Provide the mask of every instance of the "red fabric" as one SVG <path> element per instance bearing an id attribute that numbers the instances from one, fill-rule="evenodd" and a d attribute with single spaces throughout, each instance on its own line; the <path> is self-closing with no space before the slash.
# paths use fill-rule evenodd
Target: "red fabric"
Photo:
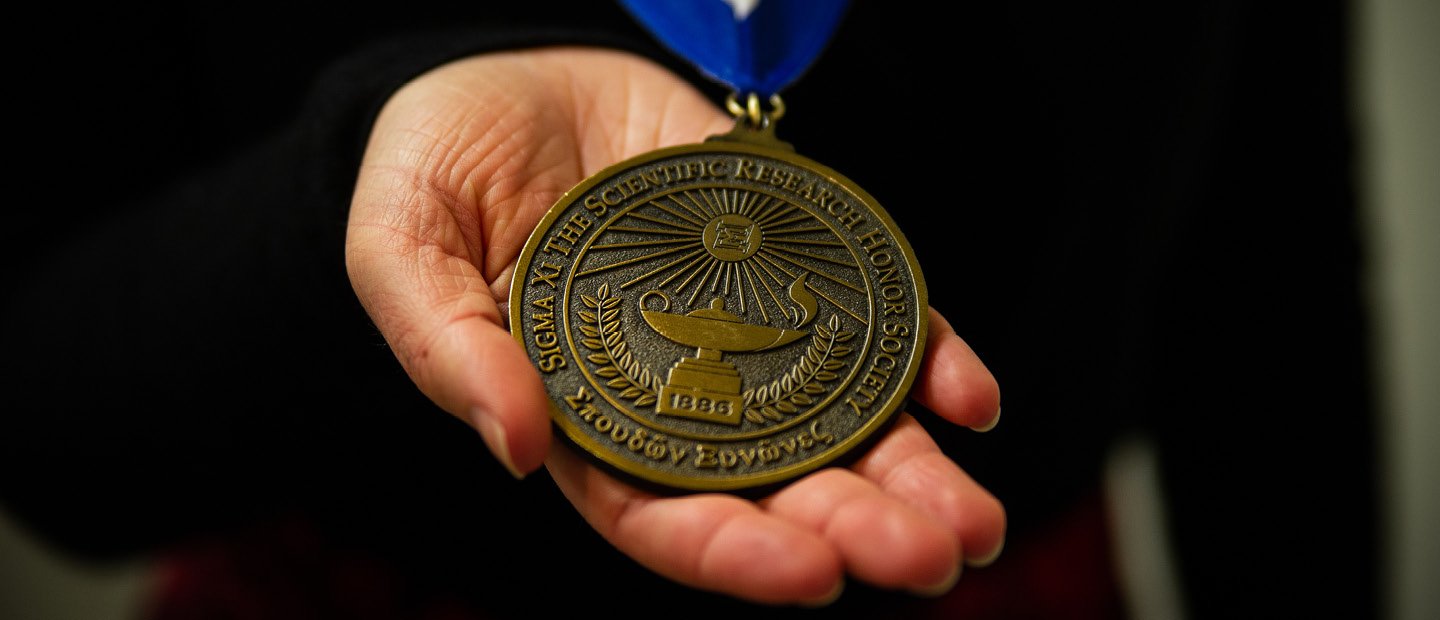
<path id="1" fill-rule="evenodd" d="M 1125 617 L 1111 552 L 1111 539 L 1101 496 L 1097 491 L 1062 518 L 1020 540 L 1010 540 L 997 562 L 987 568 L 967 570 L 955 589 L 940 600 L 925 616 L 930 618 L 1007 619 L 1117 620 Z"/>
<path id="2" fill-rule="evenodd" d="M 328 618 L 362 620 L 472 620 L 483 617 L 454 600 L 410 586 L 400 576 L 363 551 L 330 546 L 306 521 L 296 519 L 189 544 L 168 553 L 159 563 L 158 577 L 148 620 L 311 620 Z"/>
<path id="3" fill-rule="evenodd" d="M 336 548 L 300 519 L 190 544 L 171 552 L 160 561 L 160 573 L 148 620 L 275 620 L 335 618 L 362 620 L 478 620 L 486 614 L 457 599 L 410 582 L 361 550 Z M 907 617 L 991 620 L 1043 619 L 1110 620 L 1124 618 L 1111 558 L 1104 507 L 1097 493 L 1060 519 L 1018 540 L 1012 538 L 996 564 L 982 569 L 967 569 L 955 590 L 932 601 L 917 601 L 903 612 Z"/>

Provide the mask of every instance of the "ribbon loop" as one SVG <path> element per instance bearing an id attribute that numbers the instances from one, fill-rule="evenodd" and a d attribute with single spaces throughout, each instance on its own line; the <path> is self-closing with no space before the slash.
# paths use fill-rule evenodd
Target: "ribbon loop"
<path id="1" fill-rule="evenodd" d="M 709 77 L 729 86 L 737 93 L 753 93 L 768 98 L 797 80 L 820 54 L 831 39 L 849 4 L 848 0 L 620 0 L 621 4 L 664 45 L 696 66 Z"/>

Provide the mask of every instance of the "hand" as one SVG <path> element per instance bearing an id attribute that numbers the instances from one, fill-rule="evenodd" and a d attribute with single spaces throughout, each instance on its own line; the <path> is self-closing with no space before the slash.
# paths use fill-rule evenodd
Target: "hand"
<path id="1" fill-rule="evenodd" d="M 501 308 L 519 252 L 537 222 L 563 192 L 602 167 L 655 148 L 693 142 L 728 129 L 732 123 L 688 84 L 646 60 L 618 52 L 583 49 L 546 49 L 484 55 L 448 64 L 418 78 L 393 95 L 374 126 L 354 196 L 346 246 L 347 266 L 355 292 L 420 390 L 441 407 L 475 427 L 497 459 L 518 477 L 545 463 L 563 492 L 592 526 L 615 546 L 652 570 L 682 583 L 759 602 L 819 604 L 838 596 L 846 574 L 879 586 L 936 595 L 954 585 L 962 563 L 987 564 L 1002 547 L 1006 519 L 1000 503 L 945 457 L 921 426 L 906 414 L 852 469 L 828 468 L 812 473 L 756 503 L 720 493 L 668 498 L 647 494 L 605 475 L 565 448 L 551 449 L 547 400 L 535 367 L 504 326 Z M 933 309 L 926 359 L 914 396 L 935 412 L 956 424 L 985 429 L 998 417 L 998 389 L 989 371 Z"/>

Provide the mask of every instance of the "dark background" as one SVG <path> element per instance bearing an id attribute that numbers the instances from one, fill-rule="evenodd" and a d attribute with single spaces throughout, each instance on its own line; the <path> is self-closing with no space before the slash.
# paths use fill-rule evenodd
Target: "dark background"
<path id="1" fill-rule="evenodd" d="M 913 243 L 929 278 L 932 300 L 995 372 L 1004 392 L 1004 421 L 986 436 L 931 425 L 951 454 L 1007 504 L 1013 542 L 1049 526 L 1095 492 L 1103 456 L 1114 437 L 1140 431 L 1157 441 L 1184 586 L 1196 617 L 1374 616 L 1377 592 L 1373 412 L 1359 278 L 1346 37 L 1349 5 L 1334 1 L 1258 6 L 1239 0 L 1114 7 L 1060 2 L 962 5 L 958 21 L 888 2 L 859 1 L 821 61 L 787 95 L 782 137 L 858 182 L 886 205 Z M 97 280 L 144 287 L 194 248 L 111 262 L 95 243 L 177 223 L 125 218 L 157 202 L 208 200 L 189 180 L 226 174 L 235 158 L 255 157 L 325 110 L 337 86 L 333 63 L 403 33 L 574 28 L 646 44 L 642 33 L 608 3 L 430 3 L 369 13 L 312 13 L 254 3 L 233 11 L 111 8 L 73 14 L 56 10 L 36 24 L 44 46 L 12 52 L 10 147 L 16 158 L 4 248 L 16 317 L 4 327 L 20 345 L 9 359 L 4 499 L 30 526 L 73 553 L 110 558 L 294 514 L 312 515 L 340 540 L 362 540 L 462 590 L 491 557 L 513 557 L 506 532 L 567 530 L 568 554 L 515 560 L 531 572 L 607 554 L 543 478 L 501 497 L 480 490 L 508 483 L 472 434 L 419 397 L 347 300 L 331 299 L 301 313 L 346 312 L 334 335 L 287 322 L 284 312 L 216 317 L 214 344 L 170 348 L 164 317 L 196 324 L 186 292 L 144 296 L 165 310 L 150 313 L 86 291 Z M 58 334 L 98 314 L 150 317 L 92 339 Z M 292 301 L 279 287 L 231 294 Z M 296 172 L 277 162 L 243 168 L 277 176 Z M 723 91 L 668 60 L 718 100 Z M 74 279 L 56 297 L 55 273 Z"/>

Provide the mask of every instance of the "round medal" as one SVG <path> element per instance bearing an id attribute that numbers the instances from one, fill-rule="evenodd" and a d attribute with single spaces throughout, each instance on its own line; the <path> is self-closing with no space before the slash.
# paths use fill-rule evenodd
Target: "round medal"
<path id="1" fill-rule="evenodd" d="M 903 406 L 921 365 L 927 325 L 926 289 L 914 253 L 888 214 L 871 196 L 835 171 L 786 150 L 740 124 L 731 136 L 647 153 L 604 169 L 566 193 L 541 221 L 521 254 L 509 297 L 510 329 L 538 367 L 552 403 L 551 416 L 564 435 L 599 462 L 638 481 L 677 490 L 739 490 L 782 482 L 834 462 L 864 446 Z"/>

